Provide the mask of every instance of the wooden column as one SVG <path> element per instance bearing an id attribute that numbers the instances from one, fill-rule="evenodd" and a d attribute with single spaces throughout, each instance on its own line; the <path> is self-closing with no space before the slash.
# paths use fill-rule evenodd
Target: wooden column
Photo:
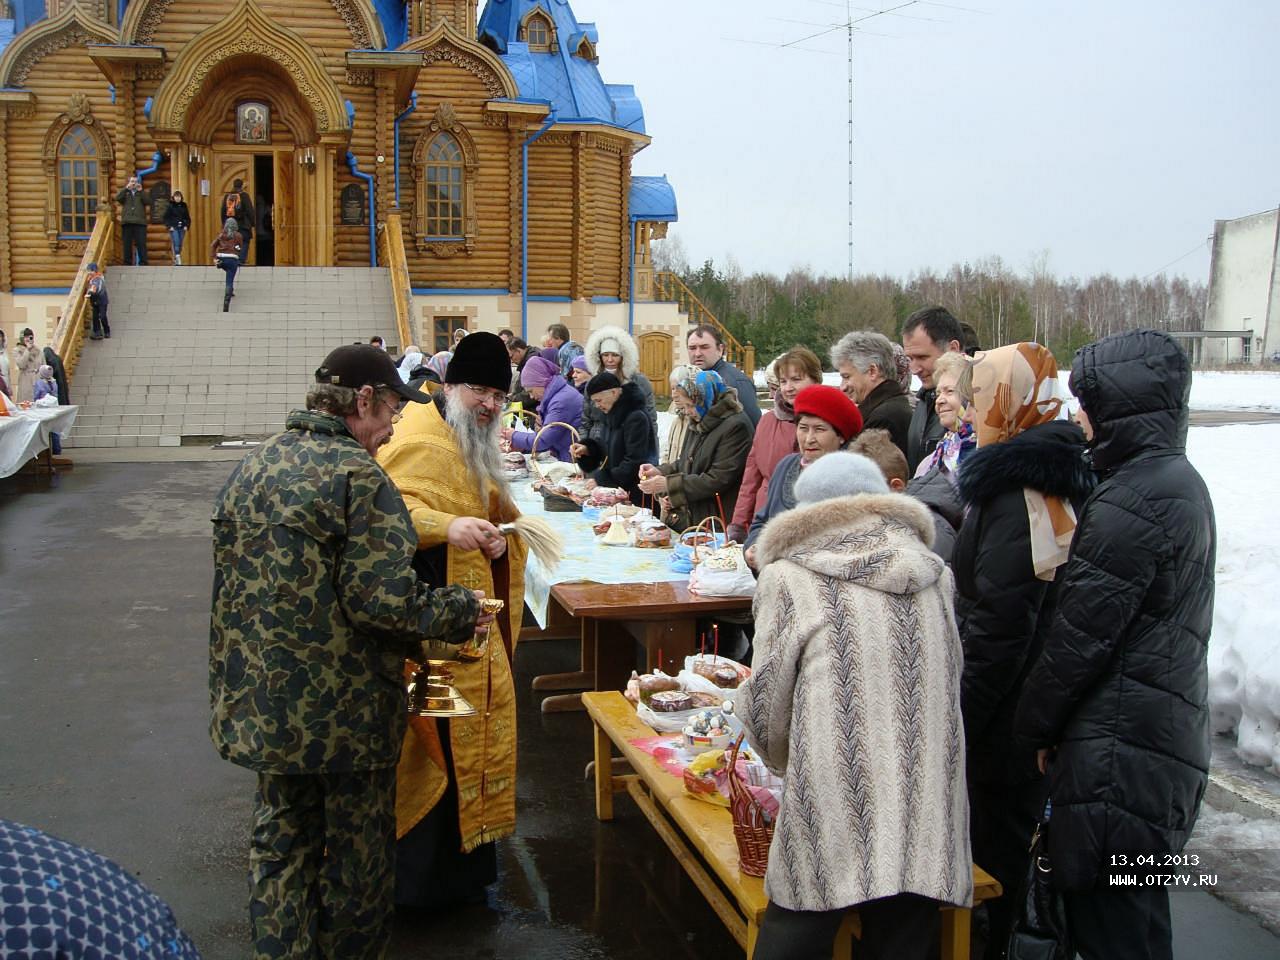
<path id="1" fill-rule="evenodd" d="M 521 221 L 523 194 L 522 169 L 522 143 L 528 132 L 521 126 L 512 125 L 508 127 L 509 145 L 509 224 L 509 256 L 508 289 L 512 294 L 520 292 L 521 276 L 521 246 L 522 242 Z"/>
<path id="2" fill-rule="evenodd" d="M 7 141 L 8 129 L 8 108 L 0 106 L 0 186 L 0 242 L 0 290 L 7 292 L 12 290 L 12 268 L 10 238 L 11 224 L 9 212 L 10 201 L 9 195 L 8 145 Z"/>
<path id="3" fill-rule="evenodd" d="M 621 247 L 620 270 L 618 281 L 619 298 L 625 301 L 631 296 L 630 284 L 632 257 L 639 254 L 638 246 L 633 250 L 633 225 L 630 220 L 629 200 L 631 176 L 631 157 L 632 147 L 630 143 L 624 143 L 619 156 L 620 172 L 619 234 Z"/>
<path id="4" fill-rule="evenodd" d="M 375 193 L 376 223 L 383 223 L 394 201 L 394 136 L 395 104 L 394 99 L 396 76 L 390 71 L 378 71 L 376 75 L 375 114 L 376 119 L 375 142 L 375 157 L 372 165 L 375 176 Z M 381 164 L 376 162 L 376 155 L 385 158 Z"/>
<path id="5" fill-rule="evenodd" d="M 574 299 L 588 298 L 594 278 L 589 216 L 592 187 L 589 174 L 591 159 L 588 152 L 594 145 L 594 139 L 591 134 L 575 133 L 573 137 L 572 158 L 573 186 L 572 245 L 570 277 L 570 296 Z"/>
<path id="6" fill-rule="evenodd" d="M 116 96 L 117 118 L 116 140 L 118 165 L 116 179 L 110 186 L 112 195 L 124 186 L 125 181 L 137 171 L 137 151 L 135 89 L 136 85 L 135 74 L 131 66 L 126 67 L 122 66 L 119 79 L 116 85 Z"/>

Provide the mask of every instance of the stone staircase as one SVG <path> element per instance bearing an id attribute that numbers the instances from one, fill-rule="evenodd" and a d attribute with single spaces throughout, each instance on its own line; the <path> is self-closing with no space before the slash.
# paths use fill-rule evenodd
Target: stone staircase
<path id="1" fill-rule="evenodd" d="M 239 272 L 230 312 L 222 313 L 224 274 L 212 266 L 111 267 L 108 274 L 112 339 L 87 341 L 71 384 L 71 400 L 81 408 L 67 445 L 78 447 L 174 446 L 268 436 L 281 430 L 288 410 L 302 406 L 316 368 L 330 349 L 380 334 L 395 351 L 396 328 L 389 276 L 386 269 L 317 267 L 244 267 Z"/>

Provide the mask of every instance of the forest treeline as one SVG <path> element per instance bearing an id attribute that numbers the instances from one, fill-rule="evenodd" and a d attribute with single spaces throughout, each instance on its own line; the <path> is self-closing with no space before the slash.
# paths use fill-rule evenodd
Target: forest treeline
<path id="1" fill-rule="evenodd" d="M 785 275 L 743 272 L 731 259 L 721 266 L 709 259 L 695 269 L 685 261 L 678 241 L 659 245 L 654 265 L 676 273 L 738 340 L 753 343 L 761 363 L 798 343 L 812 348 L 827 363 L 827 348 L 846 331 L 874 328 L 896 340 L 906 317 L 920 307 L 941 304 L 977 330 L 983 348 L 1032 339 L 1052 349 L 1060 364 L 1068 364 L 1077 347 L 1114 332 L 1140 327 L 1170 330 L 1199 330 L 1202 325 L 1207 296 L 1206 284 L 1179 277 L 1118 278 L 1108 274 L 1081 279 L 1055 277 L 1047 267 L 1048 257 L 1042 253 L 1025 272 L 1013 271 L 997 256 L 954 266 L 944 274 L 924 270 L 904 280 L 885 275 L 856 277 L 852 282 L 795 268 Z"/>

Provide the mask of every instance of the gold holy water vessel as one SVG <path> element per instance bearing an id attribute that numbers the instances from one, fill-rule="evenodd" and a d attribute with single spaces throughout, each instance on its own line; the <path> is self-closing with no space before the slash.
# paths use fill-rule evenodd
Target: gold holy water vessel
<path id="1" fill-rule="evenodd" d="M 450 661 L 428 660 L 414 672 L 407 687 L 408 711 L 413 716 L 454 718 L 476 715 L 477 709 L 459 693 L 453 684 L 454 678 L 450 670 Z M 459 660 L 476 661 L 483 657 L 487 649 L 488 632 L 484 636 L 473 637 L 459 648 Z M 486 599 L 481 601 L 482 613 L 496 615 L 505 607 L 504 600 Z"/>

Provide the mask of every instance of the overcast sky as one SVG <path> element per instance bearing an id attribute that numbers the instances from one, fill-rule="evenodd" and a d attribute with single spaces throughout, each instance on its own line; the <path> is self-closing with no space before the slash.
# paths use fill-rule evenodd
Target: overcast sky
<path id="1" fill-rule="evenodd" d="M 913 6 L 864 22 L 855 38 L 854 271 L 896 274 L 998 254 L 1020 272 L 1044 249 L 1055 274 L 1146 276 L 1177 260 L 1166 272 L 1206 280 L 1212 222 L 1274 208 L 1280 200 L 1280 131 L 1275 46 L 1280 34 L 1280 2 L 1272 0 L 950 0 Z M 677 189 L 681 220 L 674 228 L 693 262 L 733 255 L 744 269 L 781 272 L 795 265 L 841 275 L 846 267 L 847 97 L 844 30 L 787 50 L 764 45 L 797 40 L 844 19 L 844 3 L 831 0 L 571 0 L 579 19 L 598 23 L 600 67 L 606 81 L 636 85 L 654 141 L 635 161 L 636 174 L 667 173 Z M 859 0 L 855 18 L 903 0 Z"/>

